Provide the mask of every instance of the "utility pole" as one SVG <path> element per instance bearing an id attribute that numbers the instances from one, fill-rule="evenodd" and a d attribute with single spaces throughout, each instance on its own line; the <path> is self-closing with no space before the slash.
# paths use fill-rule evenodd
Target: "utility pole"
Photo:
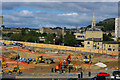
<path id="1" fill-rule="evenodd" d="M 18 59 L 19 57 L 19 46 L 16 47 L 18 47 L 17 54 L 17 69 L 19 69 Z"/>

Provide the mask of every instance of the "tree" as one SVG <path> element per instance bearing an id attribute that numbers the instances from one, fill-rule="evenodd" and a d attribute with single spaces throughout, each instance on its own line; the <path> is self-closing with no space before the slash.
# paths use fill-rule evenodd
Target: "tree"
<path id="1" fill-rule="evenodd" d="M 68 46 L 74 46 L 78 43 L 77 42 L 75 38 L 71 33 L 67 32 L 66 37 L 64 39 L 64 44 Z"/>
<path id="2" fill-rule="evenodd" d="M 46 38 L 45 43 L 48 43 L 53 44 L 55 42 L 53 41 L 54 37 L 52 33 L 51 35 L 50 32 L 45 38 L 45 40 Z"/>
<path id="3" fill-rule="evenodd" d="M 56 37 L 56 35 L 57 34 L 53 33 L 53 37 Z"/>
<path id="4" fill-rule="evenodd" d="M 45 32 L 41 35 L 45 37 L 46 35 L 47 37 L 47 32 L 46 34 Z"/>
<path id="5" fill-rule="evenodd" d="M 60 37 L 55 39 L 55 44 L 58 45 L 62 43 L 63 41 L 63 37 L 61 33 Z"/>
<path id="6" fill-rule="evenodd" d="M 109 35 L 104 34 L 103 35 L 103 41 L 115 41 L 108 36 Z"/>
<path id="7" fill-rule="evenodd" d="M 21 33 L 24 37 L 26 34 L 26 30 L 23 28 L 22 27 Z"/>
<path id="8" fill-rule="evenodd" d="M 20 41 L 21 41 L 22 37 L 22 35 L 20 34 L 14 33 L 16 34 L 12 34 L 10 37 L 11 40 Z"/>
<path id="9" fill-rule="evenodd" d="M 112 37 L 112 34 L 110 33 L 107 35 L 110 37 Z"/>

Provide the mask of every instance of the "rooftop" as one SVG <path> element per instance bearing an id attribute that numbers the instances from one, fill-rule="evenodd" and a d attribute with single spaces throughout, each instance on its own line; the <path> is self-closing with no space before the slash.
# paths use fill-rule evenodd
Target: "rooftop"
<path id="1" fill-rule="evenodd" d="M 85 31 L 101 31 L 101 29 L 95 27 L 93 28 L 89 28 Z"/>

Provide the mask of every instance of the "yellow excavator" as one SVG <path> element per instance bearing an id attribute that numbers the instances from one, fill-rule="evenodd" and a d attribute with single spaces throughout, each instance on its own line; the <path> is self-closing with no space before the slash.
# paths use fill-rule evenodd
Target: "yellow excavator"
<path id="1" fill-rule="evenodd" d="M 4 75 L 5 74 L 10 74 L 8 75 L 15 74 L 22 74 L 22 71 L 18 68 L 20 67 L 15 67 L 12 69 L 6 69 L 2 71 Z"/>
<path id="2" fill-rule="evenodd" d="M 4 67 L 8 67 L 7 63 L 4 61 L 2 63 L 2 69 Z"/>
<path id="3" fill-rule="evenodd" d="M 91 60 L 91 55 L 88 55 L 84 57 L 83 62 L 86 63 L 92 63 Z"/>
<path id="4" fill-rule="evenodd" d="M 49 64 L 54 63 L 54 62 L 52 58 L 43 58 L 43 56 L 40 56 L 35 59 L 33 61 L 34 64 L 41 63 L 45 63 Z"/>

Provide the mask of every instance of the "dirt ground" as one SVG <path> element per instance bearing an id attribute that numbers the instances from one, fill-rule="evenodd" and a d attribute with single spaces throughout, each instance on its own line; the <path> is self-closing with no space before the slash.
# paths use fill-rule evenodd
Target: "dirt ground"
<path id="1" fill-rule="evenodd" d="M 54 52 L 53 50 L 45 49 L 41 49 L 37 48 L 36 50 L 35 48 L 33 49 L 38 51 L 36 52 L 48 54 L 47 55 L 49 54 L 49 56 L 50 54 L 52 58 L 54 58 L 55 63 L 49 64 L 42 63 L 34 64 L 29 64 L 27 65 L 31 65 L 35 66 L 35 69 L 26 69 L 22 70 L 23 72 L 23 74 L 52 74 L 51 69 L 51 68 L 55 68 L 56 65 L 58 65 L 60 60 L 58 60 L 61 59 L 61 61 L 65 60 L 67 58 L 68 54 L 72 53 L 72 58 L 71 56 L 72 60 L 71 58 L 71 64 L 73 64 L 73 65 L 77 63 L 79 64 L 80 63 L 84 63 L 83 60 L 83 56 L 88 54 L 86 53 L 87 54 L 83 53 L 77 53 L 73 52 L 73 53 L 69 51 L 67 53 L 64 51 L 57 51 L 61 53 L 60 54 L 48 53 L 44 53 L 46 52 Z M 92 63 L 90 67 L 91 71 L 92 72 L 96 72 L 105 71 L 105 69 L 106 68 L 101 68 L 93 64 L 95 64 L 99 62 L 99 61 L 107 65 L 108 70 L 106 70 L 106 71 L 113 70 L 118 64 L 118 60 L 116 59 L 108 58 L 104 58 L 108 56 L 102 56 L 98 57 L 100 56 L 96 54 L 93 55 L 92 53 L 93 56 L 91 60 L 92 60 Z M 28 52 L 19 51 L 19 53 L 20 57 L 25 58 L 38 58 L 36 57 L 40 56 L 40 54 L 36 54 L 33 52 L 30 53 Z M 88 65 L 86 64 L 81 64 L 76 66 L 78 66 L 78 68 L 82 68 L 83 72 L 88 72 Z M 13 55 L 10 53 L 15 53 L 13 54 L 14 56 L 16 52 L 17 55 L 17 50 L 8 49 L 8 52 L 10 52 L 5 54 L 4 52 L 4 57 L 10 57 L 7 55 Z M 78 71 L 73 71 L 70 73 L 78 73 Z M 7 50 L 5 49 L 2 50 L 7 52 Z M 59 59 L 56 58 L 57 56 Z"/>

